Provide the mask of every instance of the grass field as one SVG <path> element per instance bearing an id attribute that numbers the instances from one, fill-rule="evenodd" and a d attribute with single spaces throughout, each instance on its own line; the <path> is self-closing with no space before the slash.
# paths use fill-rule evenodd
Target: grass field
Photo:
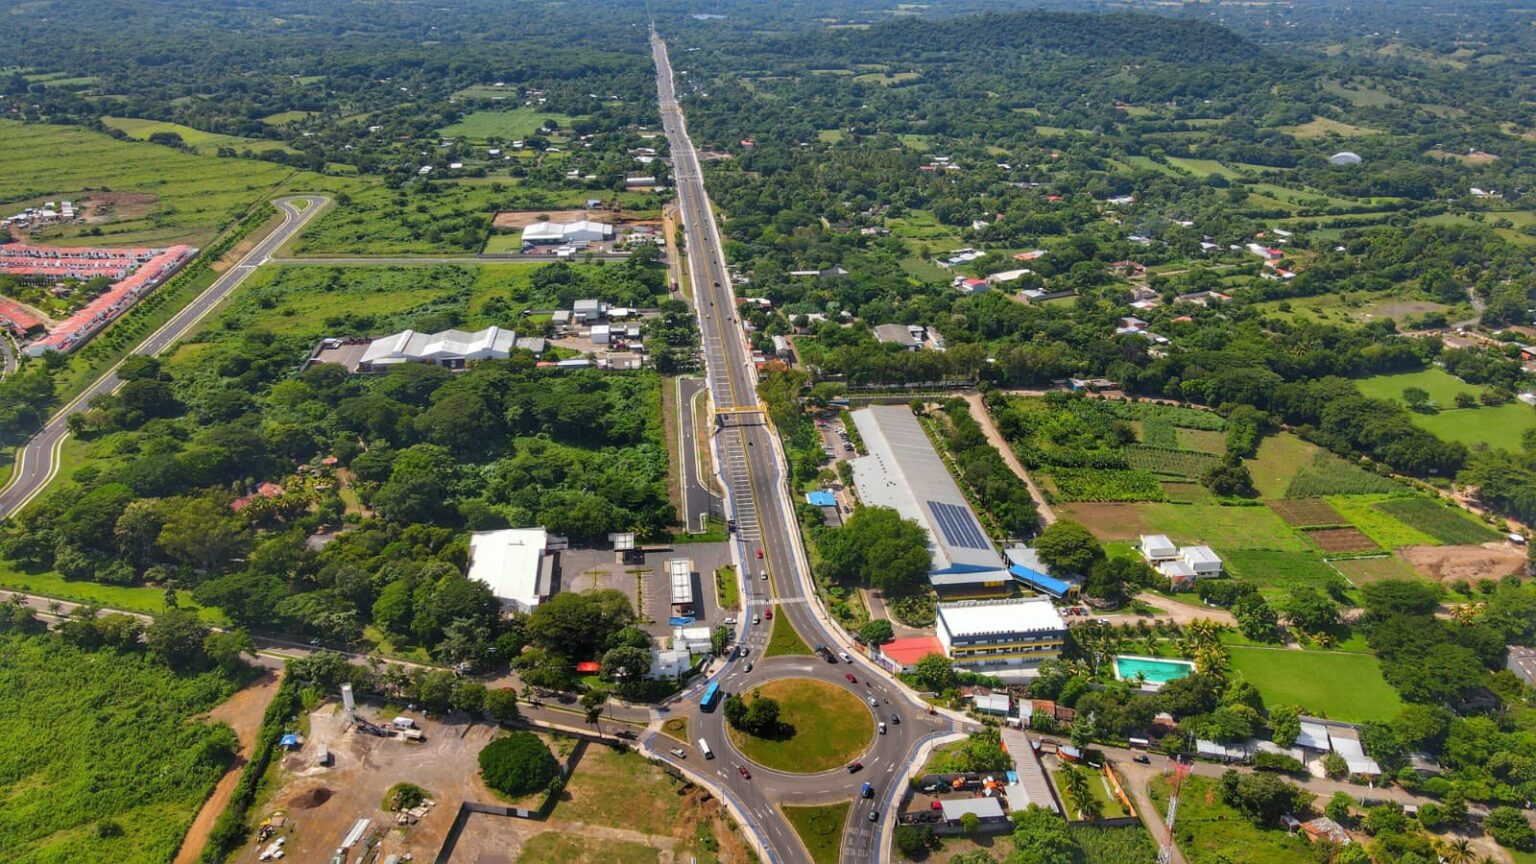
<path id="1" fill-rule="evenodd" d="M 1432 404 L 1446 408 L 1452 406 L 1457 393 L 1468 393 L 1477 397 L 1485 390 L 1483 386 L 1464 382 L 1440 368 L 1432 367 L 1421 371 L 1377 376 L 1356 380 L 1356 386 L 1366 396 L 1403 403 L 1402 392 L 1406 387 L 1420 387 L 1428 393 Z"/>
<path id="2" fill-rule="evenodd" d="M 1309 845 L 1303 836 L 1288 834 L 1281 828 L 1263 829 L 1256 827 L 1244 816 L 1220 800 L 1218 781 L 1212 778 L 1192 776 L 1185 779 L 1179 801 L 1176 834 L 1177 845 L 1189 864 L 1228 864 L 1233 861 L 1248 864 L 1292 864 L 1310 859 Z M 1166 812 L 1169 795 L 1169 781 L 1160 775 L 1150 782 L 1151 796 L 1160 809 L 1159 818 Z"/>
<path id="3" fill-rule="evenodd" d="M 306 119 L 316 112 L 297 110 L 292 111 L 280 112 L 262 118 L 262 122 L 267 125 L 282 126 L 302 120 Z"/>
<path id="4" fill-rule="evenodd" d="M 836 864 L 840 859 L 841 842 L 851 802 L 841 802 L 828 805 L 805 807 L 784 806 L 780 808 L 799 836 L 814 864 Z"/>
<path id="5" fill-rule="evenodd" d="M 1176 442 L 1178 447 L 1182 449 L 1211 453 L 1221 455 L 1225 450 L 1225 433 L 1220 431 L 1196 429 L 1176 428 Z"/>
<path id="6" fill-rule="evenodd" d="M 1171 157 L 1167 157 L 1169 164 L 1187 171 L 1199 178 L 1216 175 L 1232 180 L 1241 179 L 1243 175 L 1218 161 L 1210 159 Z"/>
<path id="7" fill-rule="evenodd" d="M 118 208 L 114 218 L 88 227 L 100 227 L 101 236 L 80 236 L 87 226 L 77 224 L 49 229 L 41 235 L 48 242 L 88 245 L 146 245 L 182 242 L 205 246 L 219 228 L 235 219 L 262 198 L 273 196 L 285 179 L 295 175 L 292 169 L 266 162 L 198 156 L 158 145 L 119 140 L 80 128 L 0 121 L 0 151 L 5 153 L 5 170 L 0 172 L 0 200 L 17 206 L 66 197 L 88 205 L 91 189 L 110 189 L 117 195 L 135 194 L 143 202 Z"/>
<path id="8" fill-rule="evenodd" d="M 554 121 L 562 129 L 568 127 L 576 118 L 563 114 L 538 111 L 526 105 L 507 111 L 476 111 L 465 115 L 457 122 L 438 130 L 439 135 L 446 138 L 462 137 L 477 142 L 492 138 L 507 139 L 520 139 L 529 137 L 540 130 L 546 121 Z"/>
<path id="9" fill-rule="evenodd" d="M 1319 451 L 1318 447 L 1290 433 L 1267 435 L 1261 441 L 1255 457 L 1244 460 L 1253 478 L 1255 487 L 1262 497 L 1272 499 L 1284 497 L 1287 487 L 1299 468 L 1312 460 Z"/>
<path id="10" fill-rule="evenodd" d="M 83 651 L 54 636 L 0 636 L 0 723 L 6 731 L 0 740 L 0 857 L 10 861 L 110 861 L 127 864 L 170 861 L 194 815 L 229 763 L 219 753 L 235 746 L 233 733 L 194 719 L 224 700 L 235 689 L 229 681 L 213 674 L 177 675 L 140 652 Z M 100 830 L 110 822 L 116 830 Z"/>
<path id="11" fill-rule="evenodd" d="M 783 615 L 775 617 L 771 632 L 769 642 L 764 654 L 765 657 L 792 655 L 811 655 L 811 650 Z"/>
<path id="12" fill-rule="evenodd" d="M 1098 771 L 1084 767 L 1079 769 L 1088 773 L 1088 787 L 1090 795 L 1098 801 L 1100 812 L 1104 818 L 1116 818 L 1129 815 L 1121 803 L 1110 793 L 1103 775 Z M 1056 770 L 1053 776 L 1054 784 L 1063 800 L 1062 802 L 1068 813 L 1076 814 L 1080 812 L 1080 806 L 1072 796 L 1065 782 L 1066 768 Z"/>
<path id="13" fill-rule="evenodd" d="M 1410 415 L 1415 424 L 1449 441 L 1459 441 L 1470 446 L 1483 443 L 1515 452 L 1521 451 L 1521 436 L 1528 429 L 1536 427 L 1536 410 L 1518 402 L 1492 407 L 1483 406 L 1461 409 L 1452 407 L 1457 393 L 1466 393 L 1479 397 L 1486 388 L 1464 382 L 1439 368 L 1431 368 L 1417 372 L 1377 376 L 1356 380 L 1356 386 L 1367 396 L 1401 402 L 1404 387 L 1420 387 L 1428 393 L 1432 404 L 1441 410 L 1431 412 L 1411 411 Z"/>
<path id="14" fill-rule="evenodd" d="M 592 861 L 602 861 L 608 864 L 653 864 L 660 861 L 660 850 L 633 841 L 602 838 L 561 831 L 545 831 L 534 836 L 524 843 L 517 861 L 521 864 L 579 864 Z"/>
<path id="15" fill-rule="evenodd" d="M 1395 289 L 1390 291 L 1338 293 L 1271 301 L 1255 305 L 1263 314 L 1284 319 L 1305 321 L 1362 324 L 1385 318 L 1400 321 L 1409 316 L 1441 311 L 1449 317 L 1465 317 L 1470 314 L 1470 306 L 1463 304 L 1449 305 L 1428 299 L 1416 291 L 1407 289 Z M 1320 223 L 1328 216 L 1306 221 Z"/>
<path id="16" fill-rule="evenodd" d="M 1385 721 L 1395 716 L 1402 706 L 1397 692 L 1382 679 L 1379 661 L 1372 655 L 1335 652 L 1308 652 L 1251 647 L 1231 647 L 1231 674 L 1242 676 L 1259 690 L 1267 705 L 1297 704 L 1310 714 L 1350 722 Z"/>
<path id="17" fill-rule="evenodd" d="M 55 572 L 28 573 L 17 569 L 12 562 L 0 559 L 0 590 L 7 589 L 36 594 L 68 601 L 92 604 L 119 610 L 149 614 L 161 614 L 166 610 L 164 589 L 145 587 L 113 586 L 94 582 L 70 580 Z M 200 618 L 215 624 L 228 624 L 227 618 L 217 609 L 198 607 L 188 590 L 177 591 L 179 609 L 197 609 Z"/>
<path id="18" fill-rule="evenodd" d="M 1451 545 L 1463 545 L 1476 544 L 1500 540 L 1504 535 L 1477 521 L 1465 512 L 1437 501 L 1425 498 L 1398 498 L 1377 503 L 1374 507 L 1395 520 L 1434 538 L 1439 542 Z"/>
<path id="19" fill-rule="evenodd" d="M 101 118 L 104 125 L 123 132 L 133 139 L 146 141 L 153 135 L 159 133 L 176 133 L 188 147 L 204 155 L 213 155 L 219 147 L 231 147 L 238 151 L 250 150 L 256 152 L 274 149 L 290 150 L 283 142 L 207 132 L 171 122 L 109 116 Z"/>
<path id="20" fill-rule="evenodd" d="M 1337 560 L 1333 564 L 1353 585 L 1362 586 L 1376 581 L 1391 580 L 1420 580 L 1424 578 L 1393 554 L 1378 557 Z"/>
<path id="21" fill-rule="evenodd" d="M 1367 496 L 1329 496 L 1325 499 L 1351 524 L 1384 548 L 1389 549 L 1412 545 L 1439 545 L 1440 541 L 1426 533 L 1399 521 L 1376 507 L 1390 498 L 1386 496 L 1371 495 Z"/>
<path id="22" fill-rule="evenodd" d="M 1088 527 L 1102 540 L 1134 540 L 1139 534 L 1163 533 L 1179 544 L 1211 544 L 1220 552 L 1239 549 L 1263 549 L 1304 553 L 1311 548 L 1302 537 L 1271 511 L 1262 507 L 1223 506 L 1215 504 L 1181 504 L 1169 502 L 1135 503 L 1070 503 L 1058 505 L 1056 509 L 1062 516 L 1076 520 Z"/>
<path id="23" fill-rule="evenodd" d="M 844 766 L 869 747 L 874 735 L 873 720 L 859 697 L 844 688 L 824 682 L 800 678 L 775 679 L 753 689 L 743 697 L 750 703 L 754 698 L 773 698 L 780 705 L 780 722 L 794 731 L 789 737 L 769 739 L 750 735 L 728 727 L 728 732 L 733 743 L 748 759 L 767 767 L 793 773 L 817 773 Z"/>
<path id="24" fill-rule="evenodd" d="M 1280 131 L 1302 140 L 1321 138 L 1331 135 L 1337 135 L 1343 137 L 1355 137 L 1381 134 L 1381 130 L 1359 126 L 1322 117 L 1318 117 L 1304 124 L 1292 126 L 1278 127 Z"/>

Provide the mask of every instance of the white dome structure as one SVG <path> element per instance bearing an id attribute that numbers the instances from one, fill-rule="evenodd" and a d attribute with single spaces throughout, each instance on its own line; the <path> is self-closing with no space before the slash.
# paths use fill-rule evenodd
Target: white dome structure
<path id="1" fill-rule="evenodd" d="M 1329 157 L 1329 162 L 1334 165 L 1351 165 L 1363 163 L 1362 157 L 1351 151 L 1342 151 Z"/>

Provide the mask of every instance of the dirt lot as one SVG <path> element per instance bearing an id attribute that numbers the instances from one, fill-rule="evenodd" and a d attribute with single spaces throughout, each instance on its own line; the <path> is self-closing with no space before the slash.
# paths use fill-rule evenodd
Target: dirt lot
<path id="1" fill-rule="evenodd" d="M 338 704 L 328 701 L 309 715 L 310 733 L 302 748 L 282 758 L 281 785 L 258 816 L 287 813 L 287 858 L 297 861 L 327 861 L 357 819 L 372 819 L 369 834 L 381 838 L 382 855 L 411 852 L 417 861 L 430 861 L 436 855 L 464 799 L 493 802 L 497 798 L 479 781 L 477 754 L 496 732 L 492 726 L 439 723 L 411 714 L 426 735 L 423 743 L 409 743 L 400 738 L 380 738 L 354 731 L 346 725 Z M 399 830 L 381 804 L 387 790 L 397 782 L 411 782 L 426 789 L 438 804 L 415 826 Z M 315 757 L 320 744 L 327 745 L 335 760 L 330 768 L 315 765 Z M 230 859 L 236 862 L 255 861 L 259 848 L 253 844 Z M 375 721 L 392 719 L 364 704 L 358 713 Z"/>
<path id="2" fill-rule="evenodd" d="M 1133 540 L 1147 531 L 1135 504 L 1075 502 L 1055 505 L 1058 516 L 1080 522 L 1102 540 Z"/>
<path id="3" fill-rule="evenodd" d="M 504 211 L 496 213 L 493 222 L 493 227 L 498 230 L 512 230 L 521 229 L 540 221 L 569 222 L 587 220 L 613 222 L 615 215 L 612 211 L 599 210 L 576 209 L 572 210 Z"/>
<path id="4" fill-rule="evenodd" d="M 1495 542 L 1481 545 L 1459 546 L 1414 546 L 1401 548 L 1398 552 L 1418 573 L 1438 581 L 1462 579 L 1473 582 L 1481 578 L 1499 578 L 1505 575 L 1522 572 L 1527 557 L 1523 550 L 1507 542 Z"/>
<path id="5" fill-rule="evenodd" d="M 117 220 L 124 220 L 141 218 L 155 209 L 159 200 L 155 195 L 143 193 L 125 192 L 97 192 L 92 194 L 82 202 L 77 202 L 80 207 L 83 220 L 90 224 L 99 224 Z"/>
<path id="6" fill-rule="evenodd" d="M 1290 499 L 1267 502 L 1267 506 L 1291 527 L 1345 524 L 1346 520 L 1328 503 L 1320 499 Z"/>
<path id="7" fill-rule="evenodd" d="M 1359 552 L 1377 551 L 1380 547 L 1366 535 L 1358 529 L 1352 527 L 1309 530 L 1304 533 L 1325 553 Z"/>

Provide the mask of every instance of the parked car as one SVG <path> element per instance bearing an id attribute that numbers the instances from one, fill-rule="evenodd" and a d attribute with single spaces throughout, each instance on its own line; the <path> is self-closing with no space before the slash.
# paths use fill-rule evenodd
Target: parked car
<path id="1" fill-rule="evenodd" d="M 733 625 L 737 623 L 737 619 L 733 616 L 731 616 L 724 619 L 724 623 L 727 625 Z"/>

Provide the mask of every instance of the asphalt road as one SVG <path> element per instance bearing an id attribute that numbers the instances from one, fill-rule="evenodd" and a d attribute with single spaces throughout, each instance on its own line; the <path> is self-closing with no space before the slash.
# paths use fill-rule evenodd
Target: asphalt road
<path id="1" fill-rule="evenodd" d="M 5 333 L 0 333 L 0 378 L 10 375 L 16 370 L 18 363 L 15 346 L 11 337 Z"/>
<path id="2" fill-rule="evenodd" d="M 233 267 L 223 273 L 200 295 L 137 346 L 132 353 L 155 356 L 163 352 L 187 335 L 260 265 L 297 233 L 321 210 L 327 199 L 321 196 L 294 196 L 274 201 L 283 219 L 277 228 L 255 246 Z M 116 374 L 119 363 L 56 412 L 46 425 L 18 450 L 11 480 L 0 493 L 0 519 L 18 512 L 44 489 L 57 473 L 60 448 L 68 434 L 67 417 L 84 409 L 94 397 L 115 391 L 122 383 Z"/>
<path id="3" fill-rule="evenodd" d="M 631 256 L 626 252 L 581 252 L 563 259 L 551 254 L 472 254 L 450 255 L 335 255 L 311 257 L 272 257 L 269 263 L 285 266 L 415 266 L 438 265 L 482 265 L 492 263 L 551 263 L 562 260 L 570 262 L 599 261 L 625 261 Z"/>
<path id="4" fill-rule="evenodd" d="M 889 723 L 887 735 L 874 735 L 861 760 L 865 770 L 851 776 L 842 768 L 816 775 L 787 774 L 752 765 L 730 745 L 721 711 L 701 712 L 696 700 L 702 683 L 671 706 L 672 714 L 689 717 L 690 736 L 706 738 L 718 758 L 706 764 L 726 793 L 735 799 L 774 860 L 786 864 L 809 864 L 809 856 L 777 805 L 855 800 L 844 836 L 843 862 L 872 862 L 884 859 L 884 829 L 903 793 L 900 777 L 924 741 L 956 731 L 953 721 L 943 714 L 929 715 L 927 706 L 860 656 L 852 663 L 827 664 L 817 657 L 793 656 L 758 661 L 768 639 L 768 627 L 750 625 L 750 616 L 774 607 L 780 624 L 790 623 L 808 643 L 841 648 L 841 641 L 815 601 L 786 476 L 785 461 L 773 432 L 757 409 L 756 378 L 699 164 L 674 93 L 674 79 L 664 41 L 652 34 L 660 111 L 670 148 L 706 362 L 708 387 L 726 425 L 714 432 L 717 462 L 737 528 L 735 539 L 748 597 L 740 642 L 749 650 L 746 658 L 733 658 L 713 677 L 725 692 L 740 693 L 768 680 L 790 676 L 819 679 L 877 701 L 876 718 Z M 865 780 L 877 788 L 873 801 L 856 797 Z M 736 766 L 748 764 L 753 778 L 741 778 Z M 670 745 L 658 739 L 652 748 L 663 754 Z M 700 768 L 696 748 L 688 767 Z M 889 724 L 892 713 L 901 716 L 901 724 Z M 868 820 L 872 808 L 880 813 L 876 822 Z M 859 680 L 856 685 L 845 681 L 850 672 Z"/>
<path id="5" fill-rule="evenodd" d="M 698 378 L 678 378 L 677 383 L 679 422 L 679 439 L 678 443 L 682 476 L 680 481 L 683 503 L 683 520 L 690 531 L 701 532 L 706 531 L 708 514 L 720 512 L 719 496 L 709 482 L 708 467 L 701 464 L 698 446 L 700 435 L 708 435 L 710 430 L 695 430 L 695 399 L 702 400 L 706 384 Z"/>

